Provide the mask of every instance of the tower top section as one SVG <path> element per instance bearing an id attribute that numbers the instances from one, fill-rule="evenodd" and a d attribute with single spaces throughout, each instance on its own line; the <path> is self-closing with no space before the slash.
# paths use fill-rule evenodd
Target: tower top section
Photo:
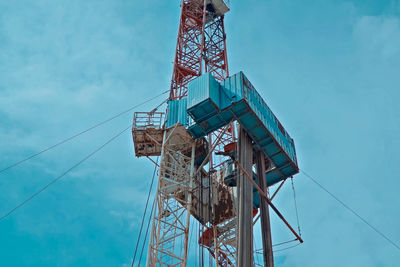
<path id="1" fill-rule="evenodd" d="M 229 5 L 230 7 L 230 1 L 228 0 L 206 0 L 207 6 L 207 10 L 210 11 L 215 14 L 216 17 L 222 16 L 230 10 Z"/>

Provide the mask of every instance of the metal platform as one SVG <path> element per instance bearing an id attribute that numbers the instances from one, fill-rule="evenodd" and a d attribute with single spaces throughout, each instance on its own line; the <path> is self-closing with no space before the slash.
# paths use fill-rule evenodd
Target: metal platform
<path id="1" fill-rule="evenodd" d="M 136 157 L 149 156 L 157 156 L 161 155 L 161 147 L 163 139 L 163 130 L 162 126 L 164 118 L 164 113 L 158 112 L 136 112 L 134 115 L 132 129 L 132 135 L 134 144 L 134 148 Z"/>

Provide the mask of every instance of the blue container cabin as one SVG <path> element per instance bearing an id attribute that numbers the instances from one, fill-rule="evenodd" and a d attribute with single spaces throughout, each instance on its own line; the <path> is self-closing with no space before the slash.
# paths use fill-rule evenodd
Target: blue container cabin
<path id="1" fill-rule="evenodd" d="M 238 121 L 245 129 L 252 138 L 260 147 L 263 152 L 272 161 L 272 168 L 267 173 L 267 185 L 273 184 L 293 175 L 298 173 L 297 161 L 294 142 L 282 125 L 262 98 L 242 72 L 236 75 L 241 76 L 244 91 L 243 100 L 233 104 L 232 109 Z"/>
<path id="2" fill-rule="evenodd" d="M 230 99 L 235 96 L 232 93 L 223 91 L 223 86 L 216 81 L 210 73 L 207 73 L 189 83 L 188 90 L 188 113 L 193 120 L 189 125 L 189 131 L 194 138 L 199 138 L 208 134 L 222 127 L 227 124 L 233 119 L 234 115 L 228 108 L 232 104 Z"/>
<path id="3" fill-rule="evenodd" d="M 297 159 L 293 140 L 256 90 L 244 74 L 241 72 L 226 79 L 218 87 L 215 83 L 216 81 L 208 73 L 192 81 L 188 93 L 189 103 L 188 112 L 194 120 L 189 126 L 189 132 L 196 138 L 200 138 L 229 123 L 232 119 L 236 119 L 240 124 L 248 133 L 253 140 L 270 160 L 272 165 L 266 175 L 268 187 L 286 178 L 298 173 Z"/>
<path id="4" fill-rule="evenodd" d="M 189 83 L 188 86 L 188 95 L 187 97 L 188 101 L 187 106 L 188 104 L 187 112 L 197 123 L 209 118 L 219 113 L 220 95 L 220 85 L 210 73 L 205 73 L 207 74 L 202 75 Z"/>

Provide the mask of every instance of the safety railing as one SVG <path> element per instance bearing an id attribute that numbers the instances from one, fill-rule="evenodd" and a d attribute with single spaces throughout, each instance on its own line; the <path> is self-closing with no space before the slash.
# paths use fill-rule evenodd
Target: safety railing
<path id="1" fill-rule="evenodd" d="M 140 130 L 141 129 L 146 129 L 151 128 L 158 129 L 162 129 L 165 115 L 163 112 L 135 112 L 134 115 L 132 128 Z"/>

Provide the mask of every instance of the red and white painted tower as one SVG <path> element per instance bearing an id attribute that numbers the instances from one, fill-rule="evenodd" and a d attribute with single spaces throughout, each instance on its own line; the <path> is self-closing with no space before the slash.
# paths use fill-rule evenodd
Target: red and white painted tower
<path id="1" fill-rule="evenodd" d="M 170 92 L 170 100 L 180 99 L 187 96 L 188 90 L 188 83 L 205 72 L 211 73 L 215 79 L 222 81 L 228 77 L 229 75 L 224 17 L 229 10 L 229 0 L 182 0 L 181 5 L 181 11 L 172 78 Z M 217 224 L 209 228 L 203 228 L 203 233 L 201 239 L 205 241 L 204 235 L 210 235 L 212 245 L 208 246 L 202 243 L 216 259 L 217 264 L 221 266 L 228 266 L 233 264 L 235 252 L 216 239 L 211 237 L 217 234 Z M 220 129 L 210 134 L 208 138 L 209 143 L 216 143 L 215 152 L 223 152 L 225 146 L 235 143 L 235 132 L 233 122 L 227 130 Z M 210 156 L 209 170 L 218 168 L 223 161 L 223 160 Z M 236 220 L 234 219 L 224 226 L 227 232 L 235 232 Z"/>
<path id="2" fill-rule="evenodd" d="M 235 261 L 235 250 L 227 248 L 225 240 L 229 240 L 234 243 L 231 236 L 235 234 L 236 220 L 231 220 L 218 228 L 216 223 L 212 222 L 211 216 L 203 206 L 203 202 L 211 203 L 210 198 L 203 200 L 207 195 L 211 195 L 211 185 L 204 186 L 202 178 L 198 178 L 200 168 L 195 171 L 194 160 L 200 142 L 192 139 L 184 129 L 174 127 L 174 129 L 165 129 L 162 146 L 158 141 L 156 147 L 161 147 L 161 159 L 159 171 L 159 178 L 155 204 L 156 211 L 153 218 L 147 260 L 147 266 L 186 266 L 188 257 L 190 213 L 200 215 L 196 218 L 201 222 L 203 230 L 199 239 L 200 245 L 207 248 L 219 266 L 233 265 Z M 229 10 L 229 2 L 225 0 L 181 0 L 181 11 L 171 84 L 169 100 L 180 100 L 188 95 L 188 83 L 206 72 L 210 73 L 219 81 L 226 79 L 229 75 L 226 46 L 226 38 L 224 24 L 224 16 Z M 225 145 L 234 143 L 234 126 L 230 125 L 209 135 L 208 142 L 213 145 L 215 152 L 222 151 Z M 218 161 L 209 156 L 209 173 L 218 167 Z M 220 230 L 227 233 L 223 239 L 217 239 L 217 234 Z M 208 181 L 212 180 L 209 175 Z"/>
<path id="3" fill-rule="evenodd" d="M 182 0 L 181 5 L 181 12 L 174 63 L 171 85 L 170 98 L 172 100 L 179 99 L 187 95 L 188 85 L 189 82 L 199 76 L 204 72 L 211 72 L 217 80 L 222 80 L 229 76 L 226 47 L 226 38 L 224 24 L 224 14 L 229 11 L 228 1 L 220 0 Z"/>

